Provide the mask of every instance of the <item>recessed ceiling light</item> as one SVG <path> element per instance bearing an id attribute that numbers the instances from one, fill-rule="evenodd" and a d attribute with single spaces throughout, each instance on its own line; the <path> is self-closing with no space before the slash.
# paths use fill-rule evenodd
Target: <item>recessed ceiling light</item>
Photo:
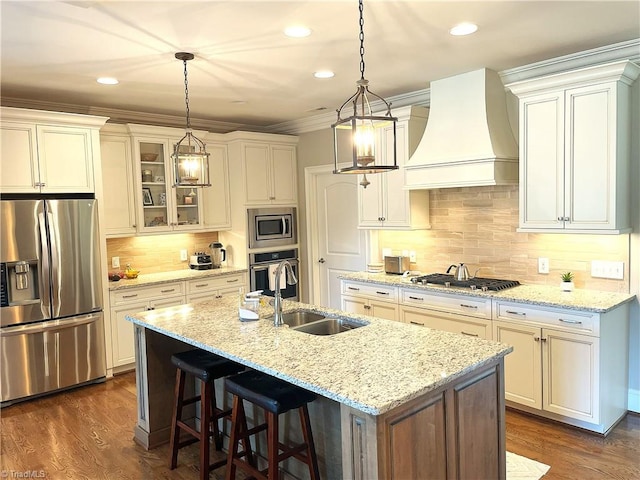
<path id="1" fill-rule="evenodd" d="M 105 85 L 115 85 L 119 84 L 119 82 L 116 78 L 112 77 L 99 77 L 97 80 L 98 83 Z"/>
<path id="2" fill-rule="evenodd" d="M 322 79 L 335 77 L 334 76 L 334 72 L 327 70 L 322 70 L 314 72 L 314 77 Z"/>
<path id="3" fill-rule="evenodd" d="M 307 27 L 302 25 L 293 25 L 285 28 L 284 32 L 286 36 L 294 38 L 301 38 L 309 36 L 311 34 L 311 30 Z"/>
<path id="4" fill-rule="evenodd" d="M 478 30 L 478 26 L 472 23 L 468 22 L 463 22 L 451 28 L 449 32 L 451 35 L 458 36 L 468 35 L 473 33 Z"/>

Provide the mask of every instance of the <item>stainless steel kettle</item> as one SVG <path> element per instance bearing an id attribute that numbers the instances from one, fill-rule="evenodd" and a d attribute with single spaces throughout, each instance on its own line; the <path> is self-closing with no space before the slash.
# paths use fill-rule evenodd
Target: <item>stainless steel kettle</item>
<path id="1" fill-rule="evenodd" d="M 211 259 L 213 268 L 220 268 L 222 261 L 226 261 L 226 251 L 223 247 L 223 244 L 218 242 L 214 242 L 209 245 L 211 249 Z"/>
<path id="2" fill-rule="evenodd" d="M 451 270 L 454 269 L 453 276 L 455 280 L 463 281 L 467 280 L 471 278 L 467 267 L 463 262 L 457 265 L 453 264 L 447 269 L 446 273 L 450 273 Z"/>

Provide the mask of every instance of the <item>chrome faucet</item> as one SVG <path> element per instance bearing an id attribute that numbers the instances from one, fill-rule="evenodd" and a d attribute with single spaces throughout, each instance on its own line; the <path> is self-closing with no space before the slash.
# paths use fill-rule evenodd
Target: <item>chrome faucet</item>
<path id="1" fill-rule="evenodd" d="M 282 300 L 280 288 L 280 277 L 284 268 L 288 274 L 288 277 L 285 273 L 286 282 L 290 285 L 293 285 L 297 283 L 297 279 L 294 273 L 291 265 L 288 260 L 282 260 L 278 265 L 275 272 L 275 293 L 273 307 L 274 305 L 274 326 L 279 326 L 283 325 L 282 312 Z"/>

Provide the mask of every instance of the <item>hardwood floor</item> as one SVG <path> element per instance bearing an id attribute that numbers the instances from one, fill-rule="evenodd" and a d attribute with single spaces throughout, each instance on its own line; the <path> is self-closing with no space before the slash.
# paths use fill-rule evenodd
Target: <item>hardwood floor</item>
<path id="1" fill-rule="evenodd" d="M 181 449 L 177 469 L 172 471 L 168 469 L 168 447 L 164 446 L 150 451 L 136 445 L 131 438 L 136 419 L 135 377 L 132 372 L 112 378 L 105 383 L 85 387 L 1 409 L 1 434 L 0 477 L 19 478 L 14 472 L 30 472 L 33 478 L 60 479 L 119 479 L 144 480 L 167 479 L 182 480 L 198 478 L 198 444 Z M 507 450 L 543 462 L 552 467 L 543 480 L 566 479 L 640 479 L 640 416 L 630 414 L 605 438 L 576 429 L 509 410 L 507 414 Z M 222 469 L 211 474 L 211 479 L 224 478 Z"/>

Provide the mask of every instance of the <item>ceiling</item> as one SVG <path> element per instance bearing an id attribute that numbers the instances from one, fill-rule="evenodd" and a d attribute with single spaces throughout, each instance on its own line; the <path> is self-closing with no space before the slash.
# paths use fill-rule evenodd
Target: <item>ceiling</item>
<path id="1" fill-rule="evenodd" d="M 355 92 L 355 83 L 359 78 L 358 6 L 356 0 L 320 1 L 198 1 L 184 2 L 90 1 L 0 1 L 1 30 L 1 90 L 4 104 L 10 98 L 181 116 L 185 113 L 183 64 L 174 58 L 175 51 L 193 52 L 197 58 L 187 64 L 191 117 L 265 127 L 333 111 Z M 498 71 L 640 37 L 640 2 L 636 1 L 412 1 L 366 0 L 364 5 L 365 63 L 371 90 L 386 98 L 428 88 L 429 81 L 485 67 Z M 480 25 L 477 33 L 464 37 L 450 36 L 448 29 L 463 20 Z M 290 39 L 281 32 L 289 24 L 304 24 L 313 30 L 308 38 Z M 98 76 L 116 76 L 121 84 L 107 87 L 95 82 Z M 315 79 L 312 74 L 321 68 L 335 71 L 334 79 Z"/>

